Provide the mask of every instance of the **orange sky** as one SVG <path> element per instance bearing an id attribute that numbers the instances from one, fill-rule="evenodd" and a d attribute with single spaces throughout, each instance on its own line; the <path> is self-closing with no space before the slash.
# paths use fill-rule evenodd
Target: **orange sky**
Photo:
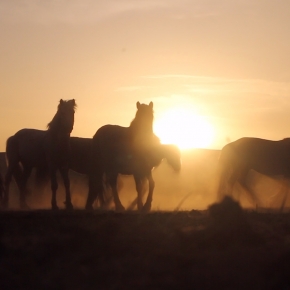
<path id="1" fill-rule="evenodd" d="M 100 126 L 110 123 L 128 126 L 135 113 L 137 100 L 144 103 L 154 102 L 155 120 L 166 111 L 178 106 L 190 107 L 194 113 L 202 116 L 213 126 L 215 133 L 211 148 L 219 149 L 228 142 L 244 136 L 254 136 L 271 139 L 289 138 L 290 110 L 290 1 L 210 0 L 117 0 L 96 1 L 82 0 L 37 1 L 33 0 L 1 0 L 0 5 L 0 151 L 4 151 L 6 139 L 21 128 L 33 128 L 44 129 L 53 116 L 60 98 L 67 99 L 75 98 L 78 105 L 73 136 L 91 137 Z M 188 134 L 201 134 L 193 128 Z"/>

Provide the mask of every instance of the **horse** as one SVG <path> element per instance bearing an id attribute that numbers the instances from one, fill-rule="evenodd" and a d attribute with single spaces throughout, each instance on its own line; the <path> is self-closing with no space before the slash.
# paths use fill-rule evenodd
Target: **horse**
<path id="1" fill-rule="evenodd" d="M 158 166 L 159 166 L 162 160 L 166 159 L 169 165 L 177 172 L 179 172 L 181 167 L 181 162 L 180 151 L 177 146 L 173 145 L 158 144 L 147 149 L 147 152 L 141 152 L 133 157 L 127 156 L 121 162 L 117 162 L 114 167 L 112 167 L 110 172 L 106 172 L 103 181 L 104 190 L 109 186 L 112 190 L 113 196 L 115 204 L 119 204 L 119 209 L 123 207 L 119 199 L 117 189 L 117 179 L 119 174 L 124 175 L 133 175 L 134 177 L 137 193 L 137 199 L 134 200 L 131 206 L 138 205 L 138 211 L 150 211 L 155 183 L 152 176 L 152 170 Z M 69 169 L 84 175 L 89 175 L 90 169 L 90 155 L 92 143 L 92 138 L 70 137 L 70 148 Z M 149 191 L 145 205 L 143 207 L 142 200 L 143 186 L 148 179 Z"/>
<path id="2" fill-rule="evenodd" d="M 4 190 L 4 184 L 1 172 L 0 174 L 0 200 L 2 201 L 3 200 Z"/>
<path id="3" fill-rule="evenodd" d="M 69 151 L 69 140 L 74 124 L 74 116 L 76 107 L 76 103 L 74 99 L 65 101 L 61 99 L 58 105 L 57 111 L 54 117 L 47 125 L 47 130 L 27 129 L 21 129 L 12 136 L 7 139 L 6 148 L 6 155 L 8 166 L 4 181 L 5 187 L 3 206 L 8 208 L 9 190 L 9 185 L 13 176 L 20 192 L 20 206 L 23 210 L 29 208 L 26 202 L 26 184 L 31 172 L 34 167 L 43 169 L 44 171 L 48 170 L 50 175 L 52 195 L 51 203 L 52 209 L 58 209 L 56 198 L 56 192 L 58 187 L 56 175 L 56 170 L 60 171 L 64 183 L 66 194 L 66 199 L 65 204 L 67 209 L 73 209 L 70 193 L 70 183 L 68 175 Z"/>
<path id="4" fill-rule="evenodd" d="M 235 183 L 237 182 L 251 197 L 258 207 L 259 202 L 257 198 L 250 188 L 246 185 L 246 179 L 247 175 L 251 169 L 268 176 L 275 176 L 282 175 L 286 179 L 290 177 L 290 138 L 286 138 L 282 140 L 275 141 L 257 138 L 244 137 L 228 144 L 222 148 L 218 164 L 218 167 L 220 171 L 220 179 L 218 191 L 218 198 L 221 199 L 224 194 L 231 194 Z M 286 201 L 287 195 L 285 194 L 281 209 L 282 210 Z"/>
<path id="5" fill-rule="evenodd" d="M 90 171 L 91 155 L 92 138 L 72 137 L 71 135 L 70 140 L 70 148 L 69 169 L 73 171 L 74 171 L 83 175 L 87 175 L 88 176 Z"/>
<path id="6" fill-rule="evenodd" d="M 115 167 L 110 167 L 110 171 L 106 171 L 105 174 L 106 185 L 111 187 L 113 195 L 114 202 L 117 209 L 123 211 L 124 209 L 119 198 L 117 188 L 117 183 L 118 175 L 133 175 L 135 182 L 137 194 L 137 198 L 133 202 L 131 206 L 132 208 L 137 202 L 137 207 L 139 211 L 150 212 L 155 184 L 152 174 L 152 170 L 156 167 L 159 166 L 162 160 L 166 159 L 169 165 L 177 172 L 179 172 L 181 168 L 181 160 L 180 151 L 178 147 L 174 145 L 160 144 L 148 148 L 146 152 L 139 152 L 133 156 L 127 156 L 127 158 L 121 162 L 115 163 Z M 150 188 L 148 194 L 144 207 L 142 202 L 143 186 L 147 180 Z"/>
<path id="7" fill-rule="evenodd" d="M 93 137 L 91 151 L 91 157 L 89 179 L 89 192 L 86 204 L 86 209 L 92 209 L 92 205 L 97 196 L 100 198 L 100 202 L 104 203 L 102 192 L 103 190 L 103 175 L 107 172 L 111 172 L 114 167 L 118 166 L 118 163 L 126 162 L 135 156 L 147 151 L 151 147 L 159 143 L 159 139 L 153 134 L 153 101 L 149 105 L 136 103 L 137 110 L 136 114 L 129 127 L 124 127 L 116 125 L 105 125 L 98 129 Z M 117 210 L 125 210 L 120 203 L 115 204 Z"/>

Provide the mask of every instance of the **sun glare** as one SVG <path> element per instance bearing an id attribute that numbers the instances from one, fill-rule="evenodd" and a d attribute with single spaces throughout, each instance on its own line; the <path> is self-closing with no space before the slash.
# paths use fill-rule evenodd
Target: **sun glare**
<path id="1" fill-rule="evenodd" d="M 201 148 L 206 148 L 210 146 L 213 140 L 214 134 L 213 128 L 210 124 L 205 118 L 194 113 L 192 110 L 184 108 L 175 108 L 168 111 L 155 120 L 154 129 L 155 134 L 160 138 L 162 143 L 167 144 L 176 144 L 180 149 Z"/>

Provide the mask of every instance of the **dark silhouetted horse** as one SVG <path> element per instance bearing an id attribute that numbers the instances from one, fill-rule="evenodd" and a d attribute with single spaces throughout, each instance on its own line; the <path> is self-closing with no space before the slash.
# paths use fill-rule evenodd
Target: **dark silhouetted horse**
<path id="1" fill-rule="evenodd" d="M 103 185 L 105 190 L 107 185 L 112 187 L 114 199 L 116 204 L 119 204 L 119 210 L 124 209 L 119 200 L 117 189 L 117 178 L 118 174 L 129 175 L 134 175 L 134 177 L 138 194 L 138 210 L 142 209 L 142 197 L 141 193 L 144 184 L 148 179 L 149 183 L 149 194 L 143 210 L 147 211 L 151 209 L 151 204 L 154 187 L 154 183 L 151 172 L 153 168 L 158 166 L 164 158 L 175 171 L 179 171 L 181 166 L 181 165 L 179 148 L 173 145 L 165 145 L 159 144 L 159 139 L 155 136 L 157 145 L 150 147 L 145 151 L 145 150 L 134 156 L 128 155 L 119 160 L 112 169 L 114 171 L 106 172 L 103 179 L 104 183 Z M 92 159 L 91 158 L 91 154 L 93 139 L 91 138 L 70 137 L 70 149 L 69 168 L 78 173 L 88 176 L 90 171 Z M 137 198 L 133 203 L 134 206 L 137 202 Z M 106 197 L 106 192 L 102 192 Z"/>
<path id="2" fill-rule="evenodd" d="M 149 105 L 137 103 L 137 111 L 135 117 L 128 128 L 115 125 L 106 125 L 98 129 L 92 140 L 92 146 L 91 165 L 89 177 L 89 192 L 86 207 L 87 209 L 91 209 L 93 203 L 97 196 L 99 197 L 102 203 L 104 202 L 102 193 L 103 189 L 103 175 L 108 172 L 113 172 L 114 167 L 127 162 L 130 158 L 134 158 L 147 151 L 151 147 L 159 143 L 159 141 L 153 133 L 153 104 L 151 101 Z M 122 204 L 116 204 L 116 210 L 123 210 Z"/>
<path id="3" fill-rule="evenodd" d="M 71 209 L 72 207 L 70 192 L 70 184 L 68 175 L 69 159 L 69 144 L 70 134 L 73 129 L 76 104 L 74 99 L 66 101 L 61 99 L 58 106 L 58 110 L 52 120 L 48 125 L 47 131 L 32 129 L 23 129 L 19 131 L 14 135 L 8 138 L 6 146 L 6 154 L 8 166 L 5 178 L 5 191 L 3 204 L 5 208 L 8 206 L 9 192 L 9 185 L 13 176 L 20 191 L 20 208 L 28 208 L 25 200 L 26 192 L 26 184 L 31 172 L 34 167 L 41 168 L 45 171 L 49 172 L 51 183 L 52 197 L 51 201 L 52 209 L 58 209 L 56 199 L 56 192 L 58 187 L 56 175 L 56 171 L 59 169 L 62 176 L 66 192 L 66 200 L 65 204 L 67 209 Z"/>
<path id="4" fill-rule="evenodd" d="M 220 181 L 218 191 L 218 198 L 220 199 L 225 195 L 232 194 L 233 187 L 236 182 L 250 195 L 258 207 L 259 202 L 257 198 L 250 188 L 247 186 L 246 179 L 248 173 L 251 169 L 268 176 L 276 176 L 281 175 L 285 178 L 290 178 L 290 138 L 282 139 L 284 140 L 274 141 L 256 138 L 241 138 L 224 146 L 221 151 L 220 159 L 218 164 L 220 172 Z M 287 196 L 287 191 L 286 193 L 281 208 L 283 209 Z"/>
<path id="5" fill-rule="evenodd" d="M 90 171 L 91 155 L 92 138 L 70 137 L 70 149 L 69 168 L 72 170 L 78 173 L 88 176 Z"/>
<path id="6" fill-rule="evenodd" d="M 137 194 L 137 199 L 133 202 L 131 207 L 137 203 L 138 210 L 147 212 L 150 211 L 155 183 L 152 176 L 152 169 L 159 166 L 162 160 L 166 159 L 168 163 L 175 171 L 179 172 L 181 167 L 181 160 L 180 151 L 176 145 L 167 145 L 159 144 L 147 149 L 147 151 L 143 151 L 132 156 L 121 162 L 116 163 L 115 166 L 110 168 L 110 170 L 105 172 L 107 184 L 112 188 L 112 190 L 115 206 L 117 210 L 124 210 L 124 208 L 120 201 L 117 189 L 117 182 L 118 174 L 127 175 L 133 175 L 135 182 Z M 147 179 L 149 186 L 149 191 L 144 207 L 142 201 L 143 189 Z"/>
<path id="7" fill-rule="evenodd" d="M 3 179 L 1 173 L 0 174 L 0 198 L 1 202 L 3 202 L 4 194 L 4 184 Z"/>
<path id="8" fill-rule="evenodd" d="M 133 156 L 129 155 L 125 158 L 116 162 L 114 167 L 110 168 L 111 171 L 105 172 L 104 181 L 104 187 L 109 186 L 111 187 L 115 204 L 117 204 L 119 210 L 124 208 L 120 201 L 117 190 L 117 180 L 118 174 L 127 175 L 133 175 L 135 181 L 138 198 L 133 203 L 134 206 L 137 202 L 138 210 L 150 211 L 151 207 L 152 198 L 155 184 L 152 175 L 153 168 L 159 166 L 162 160 L 166 159 L 168 163 L 175 171 L 179 171 L 181 167 L 180 151 L 176 145 L 167 145 L 157 144 Z M 91 138 L 70 137 L 70 169 L 81 174 L 89 175 L 91 158 L 90 157 L 91 147 L 93 143 Z M 146 203 L 143 208 L 142 199 L 143 186 L 148 179 L 149 185 L 149 191 Z"/>

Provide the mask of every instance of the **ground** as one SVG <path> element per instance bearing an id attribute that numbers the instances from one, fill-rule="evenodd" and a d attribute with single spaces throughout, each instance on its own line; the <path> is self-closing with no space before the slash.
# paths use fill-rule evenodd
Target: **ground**
<path id="1" fill-rule="evenodd" d="M 0 211 L 0 229 L 1 233 L 0 256 L 0 289 L 256 289 L 290 289 L 290 213 L 266 213 L 242 210 L 238 204 L 227 198 L 222 203 L 213 205 L 204 211 L 156 212 L 141 214 L 135 212 L 117 213 L 110 211 L 88 211 L 82 210 L 68 211 L 62 210 L 55 212 L 49 210 L 31 211 Z"/>

